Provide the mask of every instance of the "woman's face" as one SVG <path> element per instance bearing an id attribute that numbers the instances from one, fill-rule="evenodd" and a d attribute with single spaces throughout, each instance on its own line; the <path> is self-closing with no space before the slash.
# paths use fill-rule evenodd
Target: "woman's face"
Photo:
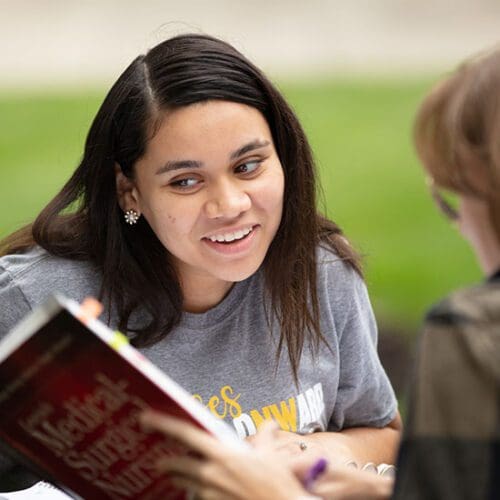
<path id="1" fill-rule="evenodd" d="M 149 143 L 145 155 L 136 163 L 133 193 L 137 209 L 142 213 L 159 239 L 174 258 L 182 282 L 205 283 L 213 281 L 234 282 L 247 278 L 259 268 L 278 229 L 282 214 L 284 183 L 283 170 L 276 152 L 268 125 L 262 114 L 254 108 L 241 104 L 224 101 L 209 101 L 180 108 L 166 113 L 160 129 Z"/>

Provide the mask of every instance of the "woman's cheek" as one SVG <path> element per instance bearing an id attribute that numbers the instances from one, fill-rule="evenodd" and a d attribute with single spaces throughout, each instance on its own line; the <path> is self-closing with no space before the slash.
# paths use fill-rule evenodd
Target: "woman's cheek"
<path id="1" fill-rule="evenodd" d="M 262 205 L 274 210 L 278 208 L 278 207 L 282 207 L 284 194 L 284 181 L 283 176 L 275 175 L 259 189 L 259 198 Z"/>

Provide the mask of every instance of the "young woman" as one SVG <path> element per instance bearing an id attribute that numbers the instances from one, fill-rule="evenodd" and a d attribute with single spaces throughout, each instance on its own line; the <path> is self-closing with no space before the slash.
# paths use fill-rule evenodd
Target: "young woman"
<path id="1" fill-rule="evenodd" d="M 188 447 L 198 452 L 200 458 L 166 459 L 159 464 L 159 468 L 170 475 L 180 485 L 197 492 L 202 499 L 295 500 L 310 498 L 345 500 L 387 499 L 418 500 L 488 500 L 500 497 L 500 398 L 500 51 L 496 50 L 472 59 L 433 88 L 421 105 L 415 124 L 415 141 L 419 156 L 430 179 L 431 193 L 440 208 L 458 227 L 471 246 L 486 277 L 485 283 L 455 292 L 432 308 L 426 319 L 421 337 L 407 425 L 400 453 L 395 489 L 392 494 L 392 480 L 350 468 L 331 466 L 306 490 L 304 486 L 316 460 L 306 457 L 288 468 L 276 460 L 272 446 L 272 432 L 263 440 L 258 440 L 253 453 L 221 449 L 212 437 L 185 423 L 157 414 L 145 415 L 144 424 L 184 441 Z M 455 195 L 457 205 L 453 206 L 443 190 Z"/>
<path id="2" fill-rule="evenodd" d="M 394 394 L 377 356 L 375 323 L 357 257 L 336 225 L 317 214 L 315 195 L 316 177 L 309 145 L 296 116 L 273 85 L 254 65 L 227 43 L 204 35 L 183 35 L 165 41 L 133 61 L 109 91 L 89 131 L 82 161 L 69 181 L 32 224 L 4 240 L 0 262 L 0 333 L 4 334 L 33 307 L 56 291 L 79 301 L 90 294 L 98 297 L 106 304 L 105 321 L 129 334 L 133 343 L 219 417 L 228 420 L 242 438 L 254 434 L 264 421 L 274 419 L 282 427 L 276 445 L 284 455 L 328 456 L 339 463 L 392 461 L 400 426 Z"/>

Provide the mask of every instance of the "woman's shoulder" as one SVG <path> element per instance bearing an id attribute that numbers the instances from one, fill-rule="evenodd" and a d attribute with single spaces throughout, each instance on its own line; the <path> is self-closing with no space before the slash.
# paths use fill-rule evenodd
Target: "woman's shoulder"
<path id="1" fill-rule="evenodd" d="M 40 247 L 34 247 L 24 252 L 7 255 L 0 258 L 0 300 L 11 312 L 18 311 L 25 312 L 45 300 L 49 296 L 55 293 L 59 293 L 73 299 L 80 301 L 87 296 L 98 294 L 100 287 L 100 275 L 95 266 L 88 262 L 67 259 L 55 256 Z"/>
<path id="2" fill-rule="evenodd" d="M 317 295 L 323 316 L 331 317 L 336 324 L 339 332 L 343 331 L 345 326 L 350 319 L 357 317 L 360 321 L 368 320 L 372 315 L 370 302 L 366 285 L 362 278 L 350 263 L 338 256 L 334 249 L 322 245 L 317 247 Z"/>
<path id="3" fill-rule="evenodd" d="M 466 353 L 467 359 L 473 362 L 474 366 L 479 367 L 492 380 L 500 381 L 500 365 L 499 361 L 500 343 L 500 282 L 497 281 L 463 289 L 454 292 L 430 309 L 426 317 L 420 342 L 422 351 L 455 353 L 457 352 Z"/>
<path id="4" fill-rule="evenodd" d="M 39 246 L 35 246 L 23 252 L 6 255 L 0 258 L 0 272 L 7 276 L 13 281 L 21 281 L 27 279 L 31 281 L 40 280 L 53 280 L 62 277 L 65 279 L 71 278 L 68 273 L 80 276 L 87 275 L 90 273 L 95 273 L 95 266 L 89 262 L 59 257 L 51 254 Z"/>
<path id="5" fill-rule="evenodd" d="M 4 255 L 5 256 L 0 257 L 0 269 L 4 274 L 8 274 L 14 277 L 20 276 L 31 271 L 35 271 L 41 267 L 45 261 L 49 261 L 53 259 L 57 259 L 57 257 L 51 255 L 44 249 L 38 246 L 35 246 L 22 252 Z"/>
<path id="6" fill-rule="evenodd" d="M 491 322 L 500 324 L 500 281 L 486 282 L 478 285 L 456 290 L 436 304 L 430 308 L 426 316 L 426 322 L 446 324 L 467 324 L 480 322 L 481 323 Z"/>
<path id="7" fill-rule="evenodd" d="M 346 286 L 351 287 L 355 284 L 358 285 L 363 284 L 363 279 L 349 262 L 349 261 L 340 257 L 333 248 L 324 243 L 319 245 L 316 250 L 317 270 L 319 280 L 325 279 L 340 286 Z"/>

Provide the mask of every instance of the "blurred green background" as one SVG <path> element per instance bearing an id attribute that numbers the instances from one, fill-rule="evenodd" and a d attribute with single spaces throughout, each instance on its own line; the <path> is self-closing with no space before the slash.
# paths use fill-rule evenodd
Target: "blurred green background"
<path id="1" fill-rule="evenodd" d="M 106 0 L 78 2 L 55 0 L 3 0 L 0 21 L 0 44 L 3 48 L 0 66 L 0 238 L 31 220 L 59 189 L 79 162 L 88 127 L 109 86 L 134 58 L 162 40 L 183 32 L 205 32 L 227 40 L 275 79 L 298 114 L 312 144 L 323 184 L 322 208 L 342 229 L 364 257 L 366 279 L 381 333 L 379 345 L 380 356 L 402 402 L 411 364 L 411 347 L 428 306 L 454 289 L 482 279 L 472 252 L 457 232 L 436 210 L 426 190 L 424 178 L 411 144 L 412 121 L 419 102 L 433 82 L 468 56 L 499 42 L 500 3 L 492 0 L 386 0 L 350 2 L 339 0 L 252 0 L 214 0 L 210 2 L 162 0 Z"/>
<path id="2" fill-rule="evenodd" d="M 365 257 L 366 279 L 381 329 L 394 331 L 413 339 L 426 307 L 455 287 L 479 280 L 480 274 L 471 252 L 456 230 L 436 211 L 426 190 L 423 176 L 411 144 L 412 120 L 419 101 L 431 84 L 431 80 L 353 78 L 307 83 L 279 82 L 279 86 L 297 112 L 310 139 L 321 175 L 323 188 L 322 204 L 324 211 L 342 227 L 349 238 Z M 0 237 L 30 221 L 63 184 L 78 163 L 88 127 L 105 94 L 104 89 L 82 92 L 0 92 Z"/>
<path id="3" fill-rule="evenodd" d="M 323 183 L 322 209 L 337 222 L 364 256 L 367 283 L 381 331 L 404 342 L 415 338 L 426 308 L 453 289 L 480 280 L 480 273 L 469 247 L 433 206 L 411 143 L 412 120 L 419 102 L 433 82 L 468 56 L 497 43 L 500 14 L 500 3 L 489 0 L 422 0 L 415 2 L 392 0 L 349 2 L 338 0 L 254 0 L 214 0 L 210 2 L 161 0 L 106 0 L 82 2 L 62 2 L 58 0 L 5 0 L 0 18 L 0 42 L 3 49 L 0 66 L 0 238 L 32 219 L 67 179 L 79 161 L 87 129 L 108 87 L 134 58 L 162 40 L 184 32 L 205 32 L 227 40 L 273 77 L 299 115 L 312 144 Z M 396 349 L 392 355 L 408 366 L 402 350 Z"/>

